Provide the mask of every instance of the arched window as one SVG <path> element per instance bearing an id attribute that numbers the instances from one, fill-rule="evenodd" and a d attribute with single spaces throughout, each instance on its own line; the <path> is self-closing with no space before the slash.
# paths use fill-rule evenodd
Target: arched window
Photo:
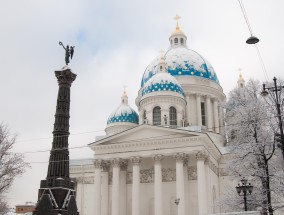
<path id="1" fill-rule="evenodd" d="M 184 39 L 182 38 L 181 37 L 180 42 L 183 46 L 184 42 Z"/>
<path id="2" fill-rule="evenodd" d="M 161 108 L 158 106 L 156 106 L 153 110 L 153 125 L 161 125 Z"/>
<path id="3" fill-rule="evenodd" d="M 178 43 L 178 38 L 175 38 L 174 41 L 175 45 L 179 44 Z"/>
<path id="4" fill-rule="evenodd" d="M 170 113 L 169 111 L 170 120 L 169 118 L 170 124 L 170 126 L 176 126 L 177 124 L 177 113 L 176 108 L 172 107 L 170 107 Z"/>

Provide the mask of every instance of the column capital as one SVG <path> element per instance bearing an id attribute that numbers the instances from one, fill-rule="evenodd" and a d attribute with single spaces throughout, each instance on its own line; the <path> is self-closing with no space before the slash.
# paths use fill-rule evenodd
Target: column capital
<path id="1" fill-rule="evenodd" d="M 204 96 L 200 93 L 195 93 L 196 98 L 197 97 L 199 97 Z"/>
<path id="2" fill-rule="evenodd" d="M 205 100 L 206 99 L 209 99 L 214 98 L 210 95 L 204 95 Z"/>
<path id="3" fill-rule="evenodd" d="M 196 159 L 199 160 L 204 160 L 208 157 L 207 153 L 203 150 L 201 150 L 197 152 L 196 155 Z"/>
<path id="4" fill-rule="evenodd" d="M 141 157 L 137 156 L 132 156 L 134 157 L 130 157 L 130 161 L 132 164 L 133 165 L 140 165 L 141 161 Z"/>
<path id="5" fill-rule="evenodd" d="M 187 159 L 187 155 L 184 153 L 177 153 L 173 155 L 174 159 L 178 162 L 183 162 Z"/>
<path id="6" fill-rule="evenodd" d="M 160 163 L 163 159 L 163 155 L 159 154 L 155 154 L 157 155 L 153 155 L 152 158 L 155 162 L 156 163 Z"/>
<path id="7" fill-rule="evenodd" d="M 110 168 L 110 161 L 102 161 L 102 168 L 104 172 L 108 172 Z"/>
<path id="8" fill-rule="evenodd" d="M 122 159 L 120 158 L 115 158 L 111 160 L 110 161 L 111 165 L 114 167 L 120 167 Z"/>
<path id="9" fill-rule="evenodd" d="M 96 169 L 101 169 L 102 167 L 103 161 L 100 159 L 95 159 L 93 162 Z"/>

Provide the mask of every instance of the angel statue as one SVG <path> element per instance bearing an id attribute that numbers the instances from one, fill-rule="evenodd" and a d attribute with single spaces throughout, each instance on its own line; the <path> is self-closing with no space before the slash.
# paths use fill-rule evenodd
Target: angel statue
<path id="1" fill-rule="evenodd" d="M 66 47 L 65 47 L 62 42 L 59 42 L 59 46 L 60 45 L 64 48 L 65 52 L 65 61 L 67 66 L 69 62 L 70 64 L 70 60 L 69 58 L 73 59 L 72 58 L 74 53 L 74 50 L 75 46 L 70 46 L 70 48 L 68 44 Z"/>

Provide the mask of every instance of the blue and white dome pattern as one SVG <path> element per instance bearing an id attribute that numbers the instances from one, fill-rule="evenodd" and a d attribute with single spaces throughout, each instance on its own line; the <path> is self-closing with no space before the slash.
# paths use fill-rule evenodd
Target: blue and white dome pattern
<path id="1" fill-rule="evenodd" d="M 168 66 L 167 71 L 173 76 L 187 75 L 191 76 L 195 76 L 207 79 L 219 84 L 219 81 L 215 72 L 211 64 L 204 58 L 201 55 L 194 51 L 184 47 L 176 47 L 178 48 L 173 48 L 168 51 L 165 55 L 165 61 Z M 153 61 L 152 61 L 145 71 L 141 83 L 141 88 L 145 85 L 150 78 L 158 72 L 158 65 L 161 58 L 157 58 Z"/>
<path id="2" fill-rule="evenodd" d="M 151 77 L 144 86 L 142 90 L 142 96 L 143 96 L 149 93 L 162 91 L 166 91 L 175 92 L 183 96 L 184 96 L 184 93 L 182 88 L 176 79 L 168 73 L 164 72 L 160 72 Z"/>
<path id="3" fill-rule="evenodd" d="M 114 123 L 122 122 L 126 122 L 138 124 L 139 120 L 138 119 L 138 114 L 127 104 L 121 104 L 115 111 L 111 113 L 107 121 L 107 125 Z"/>

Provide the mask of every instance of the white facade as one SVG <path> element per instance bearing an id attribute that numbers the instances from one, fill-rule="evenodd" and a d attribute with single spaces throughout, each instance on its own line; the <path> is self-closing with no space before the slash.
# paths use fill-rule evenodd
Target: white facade
<path id="1" fill-rule="evenodd" d="M 77 204 L 81 215 L 202 215 L 221 212 L 219 207 L 214 206 L 214 203 L 223 192 L 222 187 L 227 183 L 224 171 L 224 159 L 221 150 L 224 145 L 224 132 L 223 109 L 218 105 L 226 99 L 212 66 L 199 54 L 186 48 L 186 37 L 177 24 L 175 31 L 170 36 L 171 47 L 166 54 L 157 58 L 146 68 L 136 100 L 139 116 L 128 105 L 126 93 L 122 96 L 122 105 L 113 112 L 108 120 L 105 137 L 89 145 L 94 152 L 94 160 L 81 165 L 74 165 L 70 167 L 70 175 L 77 180 Z"/>

